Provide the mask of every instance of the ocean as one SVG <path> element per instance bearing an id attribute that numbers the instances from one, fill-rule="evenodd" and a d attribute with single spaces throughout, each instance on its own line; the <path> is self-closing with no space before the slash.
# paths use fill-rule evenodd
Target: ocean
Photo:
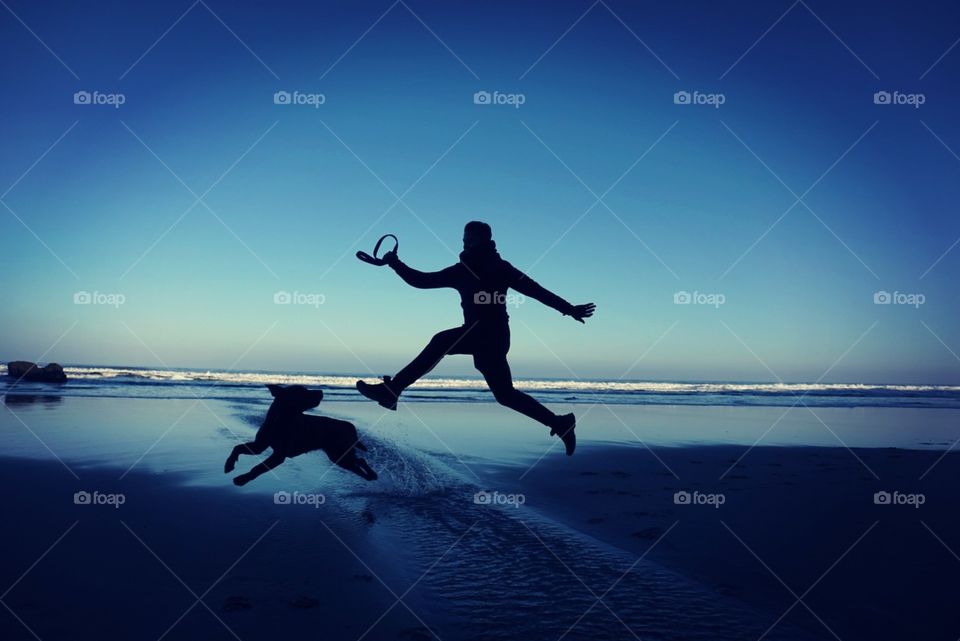
<path id="1" fill-rule="evenodd" d="M 607 405 L 767 406 L 788 407 L 801 404 L 810 407 L 848 408 L 865 407 L 958 409 L 960 405 L 960 385 L 930 385 L 794 382 L 729 382 L 560 379 L 515 379 L 515 386 L 550 404 L 576 403 L 601 403 Z M 372 378 L 359 374 L 338 374 L 307 372 L 280 373 L 274 372 L 189 369 L 156 369 L 141 367 L 75 365 L 64 368 L 69 380 L 65 384 L 55 385 L 14 381 L 8 377 L 0 378 L 0 394 L 55 396 L 145 398 L 198 398 L 231 401 L 255 400 L 263 397 L 262 386 L 269 384 L 299 384 L 324 390 L 326 402 L 361 400 L 354 387 L 357 378 Z M 494 400 L 481 377 L 426 377 L 404 393 L 404 402 L 435 403 L 486 403 Z M 6 375 L 6 365 L 0 365 L 0 376 Z"/>

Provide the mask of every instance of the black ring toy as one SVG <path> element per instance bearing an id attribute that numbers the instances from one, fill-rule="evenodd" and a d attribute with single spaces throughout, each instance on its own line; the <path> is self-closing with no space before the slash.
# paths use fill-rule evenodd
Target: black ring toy
<path id="1" fill-rule="evenodd" d="M 385 239 L 390 238 L 394 240 L 395 244 L 392 251 L 396 252 L 399 246 L 399 242 L 396 236 L 392 234 L 386 234 L 378 240 L 374 248 L 372 256 L 362 251 L 358 251 L 355 256 L 362 261 L 377 266 L 382 266 L 386 264 L 386 262 L 383 258 L 378 256 L 382 244 Z"/>

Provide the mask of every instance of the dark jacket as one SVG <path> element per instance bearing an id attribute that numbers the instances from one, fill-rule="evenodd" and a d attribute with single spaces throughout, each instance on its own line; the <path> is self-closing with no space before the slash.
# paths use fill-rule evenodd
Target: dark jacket
<path id="1" fill-rule="evenodd" d="M 475 322 L 505 324 L 509 321 L 505 306 L 516 302 L 506 294 L 510 287 L 523 295 L 534 299 L 568 316 L 574 308 L 570 303 L 549 291 L 501 258 L 493 241 L 488 242 L 460 254 L 460 262 L 437 272 L 421 272 L 408 266 L 397 258 L 390 265 L 402 279 L 411 286 L 422 289 L 441 288 L 454 288 L 459 292 L 464 315 L 465 324 L 471 325 Z"/>

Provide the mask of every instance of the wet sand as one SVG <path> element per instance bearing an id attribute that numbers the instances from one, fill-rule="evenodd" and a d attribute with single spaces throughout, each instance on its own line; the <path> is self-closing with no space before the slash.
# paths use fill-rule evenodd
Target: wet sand
<path id="1" fill-rule="evenodd" d="M 901 638 L 952 639 L 960 634 L 960 616 L 954 607 L 955 583 L 960 574 L 960 497 L 960 454 L 925 450 L 795 447 L 706 446 L 663 448 L 586 446 L 569 462 L 546 456 L 519 481 L 513 468 L 499 469 L 497 483 L 526 494 L 527 505 L 586 534 L 665 565 L 717 591 L 768 612 L 770 625 L 792 622 L 824 638 L 861 639 Z M 876 492 L 887 492 L 891 503 L 875 503 Z"/>
<path id="2" fill-rule="evenodd" d="M 365 404 L 331 403 L 322 411 L 356 421 L 382 480 L 369 484 L 332 466 L 321 453 L 298 458 L 240 489 L 221 470 L 232 444 L 251 437 L 266 405 L 172 400 L 64 398 L 62 402 L 4 405 L 0 422 L 6 445 L 0 479 L 9 489 L 0 544 L 9 552 L 0 577 L 6 589 L 0 635 L 3 639 L 217 638 L 444 639 L 742 639 L 893 638 L 956 639 L 960 627 L 951 598 L 960 563 L 960 526 L 956 508 L 960 461 L 945 441 L 924 441 L 926 449 L 760 446 L 746 452 L 756 428 L 746 429 L 740 442 L 644 446 L 590 437 L 618 433 L 618 421 L 582 424 L 577 456 L 566 458 L 537 428 L 492 405 L 415 404 L 392 415 Z M 676 411 L 629 408 L 619 417 L 639 434 L 665 439 L 673 427 L 689 438 L 710 408 Z M 726 412 L 719 408 L 718 422 L 764 424 L 773 412 Z M 74 503 L 77 491 L 123 496 L 123 505 Z M 878 491 L 923 497 L 921 506 L 873 503 Z M 476 492 L 497 492 L 513 503 L 477 504 Z M 857 413 L 837 414 L 830 423 L 850 422 L 843 434 L 854 433 Z M 938 439 L 946 434 L 944 414 L 930 415 Z M 275 503 L 274 492 L 299 493 L 299 502 Z M 244 456 L 236 469 L 243 472 L 258 461 Z M 676 492 L 689 492 L 690 503 L 675 503 Z M 709 424 L 698 433 L 709 441 Z"/>

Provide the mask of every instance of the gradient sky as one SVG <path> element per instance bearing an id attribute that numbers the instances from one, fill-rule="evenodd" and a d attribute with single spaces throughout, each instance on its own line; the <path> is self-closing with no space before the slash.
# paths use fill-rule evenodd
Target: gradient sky
<path id="1" fill-rule="evenodd" d="M 140 2 L 56 3 L 9 0 L 0 11 L 0 138 L 0 242 L 5 270 L 0 285 L 0 358 L 128 365 L 392 374 L 436 331 L 461 322 L 456 292 L 411 290 L 387 269 L 364 265 L 352 256 L 386 232 L 400 236 L 402 259 L 418 269 L 438 269 L 455 262 L 464 221 L 488 220 L 504 258 L 573 303 L 594 301 L 599 311 L 584 327 L 530 300 L 512 311 L 514 373 L 521 376 L 680 379 L 960 382 L 957 278 L 960 249 L 949 251 L 960 235 L 960 126 L 955 115 L 960 93 L 960 8 L 933 2 L 683 2 L 285 2 Z M 874 305 L 874 291 L 924 294 L 923 306 Z M 272 96 L 278 91 L 324 94 L 324 105 L 276 105 Z M 124 94 L 123 106 L 73 104 L 76 91 Z M 723 106 L 673 104 L 676 91 L 724 94 Z M 924 94 L 923 106 L 873 104 L 876 91 Z M 280 290 L 323 295 L 320 307 L 273 304 Z M 723 294 L 723 306 L 673 304 L 677 291 Z M 122 306 L 73 304 L 77 291 L 123 294 Z M 473 104 L 480 90 L 525 96 L 523 106 Z M 454 356 L 437 373 L 472 374 L 470 359 Z"/>

